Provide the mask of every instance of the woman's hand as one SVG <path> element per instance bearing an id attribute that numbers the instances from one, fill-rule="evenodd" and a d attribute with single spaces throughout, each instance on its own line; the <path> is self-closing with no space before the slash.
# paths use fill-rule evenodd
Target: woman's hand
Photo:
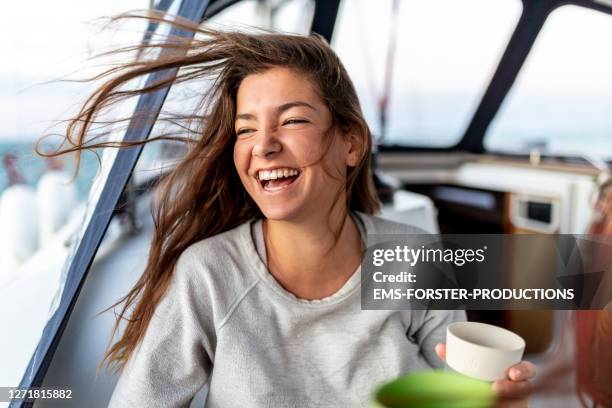
<path id="1" fill-rule="evenodd" d="M 531 384 L 527 381 L 535 376 L 535 366 L 531 363 L 527 361 L 522 361 L 508 369 L 508 380 L 501 380 L 495 381 L 492 385 L 493 390 L 502 402 L 498 407 L 513 408 L 527 407 L 527 398 L 531 389 Z M 441 343 L 436 345 L 435 350 L 442 361 L 445 361 L 446 351 L 446 345 Z"/>

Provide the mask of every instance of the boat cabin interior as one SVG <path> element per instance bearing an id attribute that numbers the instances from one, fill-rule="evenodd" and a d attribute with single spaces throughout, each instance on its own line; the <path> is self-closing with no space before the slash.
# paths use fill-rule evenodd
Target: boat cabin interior
<path id="1" fill-rule="evenodd" d="M 612 34 L 612 0 L 385 0 L 376 2 L 361 0 L 159 0 L 156 9 L 216 27 L 235 29 L 255 26 L 302 34 L 316 32 L 326 38 L 339 55 L 352 78 L 375 141 L 375 182 L 383 205 L 382 216 L 419 227 L 430 233 L 483 234 L 565 234 L 610 233 L 612 138 L 612 49 L 608 44 Z M 96 315 L 127 293 L 143 271 L 153 226 L 149 210 L 152 189 L 168 168 L 162 165 L 181 157 L 185 150 L 171 142 L 104 155 L 99 179 L 94 183 L 87 202 L 57 235 L 58 241 L 38 250 L 1 291 L 1 303 L 20 311 L 19 318 L 0 313 L 14 325 L 3 349 L 12 349 L 5 380 L 26 386 L 69 386 L 80 391 L 62 406 L 107 406 L 118 375 L 96 369 L 109 342 L 115 316 L 111 311 Z M 560 360 L 575 361 L 575 312 L 547 310 L 477 311 L 468 311 L 468 319 L 506 327 L 526 339 L 525 359 L 534 362 L 543 378 Z M 573 391 L 566 395 L 533 395 L 531 407 L 579 407 L 581 398 Z M 134 108 L 157 112 L 172 101 L 173 87 L 141 98 Z M 145 138 L 156 131 L 154 119 L 143 127 L 128 127 L 124 140 Z M 570 390 L 576 390 L 576 373 L 570 370 L 560 381 Z M 547 267 L 555 258 L 544 251 L 532 262 Z M 206 392 L 204 388 L 190 406 L 204 406 Z M 151 41 L 151 32 L 165 28 L 150 25 L 142 41 Z M 36 408 L 54 405 L 41 399 L 33 404 Z"/>

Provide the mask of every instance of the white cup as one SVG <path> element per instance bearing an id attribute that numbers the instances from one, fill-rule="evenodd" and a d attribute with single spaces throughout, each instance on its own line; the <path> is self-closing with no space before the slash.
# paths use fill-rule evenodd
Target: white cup
<path id="1" fill-rule="evenodd" d="M 510 367 L 520 362 L 525 348 L 525 342 L 523 338 L 508 330 L 492 325 L 475 322 L 456 322 L 448 325 L 446 340 L 446 362 L 449 367 L 460 373 L 473 378 L 486 381 L 491 381 L 507 379 L 507 372 Z"/>

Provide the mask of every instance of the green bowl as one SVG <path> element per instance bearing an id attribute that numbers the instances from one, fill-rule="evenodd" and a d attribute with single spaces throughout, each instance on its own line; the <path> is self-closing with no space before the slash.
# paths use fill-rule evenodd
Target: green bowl
<path id="1" fill-rule="evenodd" d="M 492 407 L 495 403 L 495 398 L 490 383 L 469 378 L 459 374 L 447 371 L 437 370 L 431 371 L 417 372 L 400 377 L 379 387 L 374 394 L 370 408 L 485 408 Z"/>

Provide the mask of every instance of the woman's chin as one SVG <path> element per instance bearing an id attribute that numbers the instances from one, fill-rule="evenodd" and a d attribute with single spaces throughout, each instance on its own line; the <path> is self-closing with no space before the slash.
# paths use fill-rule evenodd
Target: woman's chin
<path id="1" fill-rule="evenodd" d="M 268 207 L 260 208 L 262 212 L 266 219 L 273 221 L 290 221 L 298 219 L 303 211 L 298 208 L 294 208 L 287 206 L 276 206 L 272 207 Z"/>
<path id="2" fill-rule="evenodd" d="M 295 217 L 291 216 L 293 215 L 284 211 L 262 211 L 266 219 L 270 220 L 271 221 L 290 221 L 294 219 Z"/>

